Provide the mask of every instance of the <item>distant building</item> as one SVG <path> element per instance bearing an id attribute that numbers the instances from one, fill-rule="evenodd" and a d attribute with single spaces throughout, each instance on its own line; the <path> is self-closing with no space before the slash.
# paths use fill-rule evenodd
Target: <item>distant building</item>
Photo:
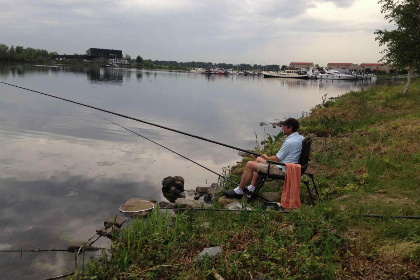
<path id="1" fill-rule="evenodd" d="M 349 63 L 328 63 L 327 66 L 330 69 L 341 69 L 352 70 L 356 70 L 358 69 L 358 65 L 357 64 Z"/>
<path id="2" fill-rule="evenodd" d="M 314 64 L 311 62 L 291 62 L 289 66 L 289 69 L 296 69 L 305 68 L 309 69 L 310 67 L 314 67 Z"/>
<path id="3" fill-rule="evenodd" d="M 85 61 L 89 60 L 90 61 L 94 60 L 99 61 L 105 60 L 112 59 L 117 62 L 122 63 L 127 62 L 126 61 L 122 59 L 122 50 L 104 49 L 95 48 L 91 48 L 86 51 L 86 55 L 80 55 L 76 54 L 72 55 L 54 55 L 53 58 L 57 60 L 72 60 Z"/>
<path id="4" fill-rule="evenodd" d="M 387 73 L 389 73 L 390 70 L 388 66 L 380 63 L 361 63 L 358 68 L 360 70 L 364 70 L 368 68 L 369 68 L 373 71 L 383 71 Z"/>
<path id="5" fill-rule="evenodd" d="M 86 51 L 86 55 L 91 57 L 94 58 L 101 58 L 118 59 L 122 59 L 122 50 L 105 49 L 95 48 L 90 48 Z"/>
<path id="6" fill-rule="evenodd" d="M 80 55 L 77 54 L 73 55 L 53 55 L 52 58 L 56 60 L 72 60 L 77 61 L 90 60 L 91 58 L 87 55 Z"/>

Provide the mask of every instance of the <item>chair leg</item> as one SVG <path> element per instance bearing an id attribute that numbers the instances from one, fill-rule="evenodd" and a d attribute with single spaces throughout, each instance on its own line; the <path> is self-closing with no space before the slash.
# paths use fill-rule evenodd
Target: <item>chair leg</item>
<path id="1" fill-rule="evenodd" d="M 308 192 L 311 202 L 312 205 L 316 205 L 315 204 L 311 191 L 311 190 L 309 186 L 309 179 L 308 181 L 304 180 L 305 181 L 301 181 L 306 185 Z"/>
<path id="2" fill-rule="evenodd" d="M 268 176 L 261 175 L 261 176 L 258 181 L 257 184 L 257 185 L 254 191 L 249 199 L 250 200 L 255 200 L 255 199 L 257 196 L 260 190 L 263 186 L 267 177 Z"/>
<path id="3" fill-rule="evenodd" d="M 313 188 L 315 191 L 318 204 L 320 201 L 320 197 L 319 193 L 317 189 L 317 186 L 314 179 L 314 175 L 310 173 L 308 174 L 307 174 L 311 179 L 312 180 Z"/>

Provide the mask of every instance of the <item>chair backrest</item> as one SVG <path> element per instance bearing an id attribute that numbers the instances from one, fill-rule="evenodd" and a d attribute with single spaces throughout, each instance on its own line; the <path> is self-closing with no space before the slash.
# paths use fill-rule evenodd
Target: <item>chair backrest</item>
<path id="1" fill-rule="evenodd" d="M 311 142 L 312 142 L 310 137 L 305 137 L 303 141 L 302 142 L 302 148 L 298 163 L 301 165 L 301 168 L 303 174 L 306 171 L 308 164 L 311 146 Z"/>

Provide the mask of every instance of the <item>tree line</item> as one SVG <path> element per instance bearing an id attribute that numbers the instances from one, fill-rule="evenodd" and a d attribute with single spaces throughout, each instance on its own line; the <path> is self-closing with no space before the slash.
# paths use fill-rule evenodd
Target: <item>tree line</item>
<path id="1" fill-rule="evenodd" d="M 201 68 L 207 69 L 213 67 L 228 69 L 243 70 L 254 70 L 261 69 L 269 71 L 277 71 L 281 70 L 280 65 L 266 65 L 252 64 L 254 65 L 244 63 L 240 64 L 221 63 L 203 62 L 196 61 L 184 62 L 173 61 L 161 60 L 154 60 L 148 59 L 144 60 L 140 55 L 135 58 L 137 59 L 131 59 L 131 56 L 125 54 L 125 59 L 129 62 L 134 64 L 135 67 L 144 67 L 150 69 L 157 68 L 178 69 Z M 288 67 L 283 64 L 282 69 Z"/>
<path id="2" fill-rule="evenodd" d="M 44 61 L 52 58 L 53 55 L 57 55 L 57 52 L 49 52 L 44 49 L 37 49 L 29 47 L 26 48 L 22 46 L 18 46 L 14 47 L 13 45 L 10 47 L 4 44 L 0 44 L 0 61 L 21 62 L 35 62 Z"/>
<path id="3" fill-rule="evenodd" d="M 285 65 L 282 66 L 273 64 L 274 65 L 247 64 L 243 63 L 239 64 L 203 62 L 197 61 L 183 62 L 163 60 L 156 60 L 148 59 L 144 60 L 141 56 L 137 56 L 136 59 L 132 59 L 129 55 L 125 55 L 125 59 L 129 62 L 133 64 L 134 67 L 143 67 L 151 69 L 156 68 L 178 69 L 201 68 L 207 69 L 213 67 L 228 69 L 243 70 L 258 70 L 277 71 L 288 67 Z M 29 47 L 26 48 L 22 46 L 10 46 L 0 43 L 0 61 L 17 62 L 40 62 L 53 59 L 53 56 L 59 54 L 56 52 L 49 52 L 44 49 L 37 49 Z"/>

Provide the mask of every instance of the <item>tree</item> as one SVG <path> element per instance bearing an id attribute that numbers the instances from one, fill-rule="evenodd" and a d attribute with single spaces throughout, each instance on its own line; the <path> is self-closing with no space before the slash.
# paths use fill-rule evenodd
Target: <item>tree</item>
<path id="1" fill-rule="evenodd" d="M 136 59 L 137 64 L 138 63 L 142 63 L 143 61 L 143 59 L 139 54 Z"/>
<path id="2" fill-rule="evenodd" d="M 9 48 L 8 46 L 4 44 L 0 44 L 0 60 L 6 60 L 7 58 L 7 52 Z"/>
<path id="3" fill-rule="evenodd" d="M 126 53 L 125 58 L 129 63 L 131 63 L 131 56 L 127 54 Z"/>
<path id="4" fill-rule="evenodd" d="M 385 50 L 381 52 L 385 55 L 380 61 L 381 61 L 390 66 L 399 69 L 408 69 L 408 75 L 407 83 L 403 95 L 407 93 L 411 82 L 411 78 L 414 70 L 420 71 L 420 0 L 379 0 L 381 7 L 381 13 L 385 14 L 385 18 L 395 25 L 397 29 L 389 31 L 385 29 L 375 31 L 376 39 L 380 46 L 386 46 Z"/>
<path id="5" fill-rule="evenodd" d="M 288 66 L 286 65 L 282 65 L 281 70 L 284 71 L 288 69 Z"/>

